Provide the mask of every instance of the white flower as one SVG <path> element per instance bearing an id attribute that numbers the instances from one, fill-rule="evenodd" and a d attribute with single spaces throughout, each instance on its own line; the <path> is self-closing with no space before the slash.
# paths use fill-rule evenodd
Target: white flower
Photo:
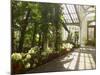
<path id="1" fill-rule="evenodd" d="M 70 48 L 73 48 L 73 45 L 71 43 Z"/>
<path id="2" fill-rule="evenodd" d="M 22 55 L 19 53 L 14 53 L 11 55 L 12 59 L 17 61 L 22 59 Z"/>
<path id="3" fill-rule="evenodd" d="M 29 54 L 27 54 L 26 57 L 27 59 L 31 59 L 31 55 Z"/>
<path id="4" fill-rule="evenodd" d="M 35 50 L 37 50 L 37 47 L 35 47 L 31 48 L 28 52 L 28 53 L 33 54 L 35 53 Z"/>
<path id="5" fill-rule="evenodd" d="M 27 63 L 25 66 L 25 68 L 30 68 L 31 64 L 30 66 L 30 63 Z"/>
<path id="6" fill-rule="evenodd" d="M 66 47 L 70 49 L 74 46 L 73 45 L 69 43 L 65 46 L 68 46 Z"/>
<path id="7" fill-rule="evenodd" d="M 33 50 L 29 50 L 28 53 L 33 54 L 36 52 Z"/>
<path id="8" fill-rule="evenodd" d="M 68 48 L 66 49 L 72 49 L 73 47 L 73 45 L 69 43 L 64 44 L 62 45 L 62 49 Z"/>

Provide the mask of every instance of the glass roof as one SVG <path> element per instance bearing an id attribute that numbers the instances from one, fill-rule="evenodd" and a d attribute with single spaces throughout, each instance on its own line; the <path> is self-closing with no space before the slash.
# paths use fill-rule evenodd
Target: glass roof
<path id="1" fill-rule="evenodd" d="M 68 25 L 76 25 L 77 24 L 78 25 L 80 20 L 79 17 L 80 12 L 79 14 L 76 9 L 77 9 L 76 6 L 77 5 L 67 4 L 62 4 L 62 9 L 63 7 L 62 13 L 63 11 L 64 22 Z M 95 13 L 96 7 L 95 6 L 89 5 L 80 5 L 82 9 L 83 7 L 84 13 L 84 14 L 88 15 L 86 16 L 88 21 L 95 20 L 96 11 Z"/>
<path id="2" fill-rule="evenodd" d="M 63 4 L 62 7 L 63 7 L 63 11 L 64 15 L 63 15 L 66 21 L 66 23 L 70 24 L 69 23 L 71 24 L 72 22 L 72 24 L 77 23 L 79 23 L 79 20 L 76 12 L 75 7 L 76 6 L 72 5 Z"/>
<path id="3" fill-rule="evenodd" d="M 87 6 L 83 6 L 83 8 L 87 15 L 91 14 L 92 13 L 96 14 L 94 13 L 96 13 L 96 8 L 97 7 L 93 6 L 85 5 Z"/>

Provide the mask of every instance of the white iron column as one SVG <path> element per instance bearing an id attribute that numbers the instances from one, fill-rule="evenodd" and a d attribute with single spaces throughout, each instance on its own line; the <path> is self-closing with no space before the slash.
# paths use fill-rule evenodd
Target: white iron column
<path id="1" fill-rule="evenodd" d="M 87 21 L 85 12 L 83 8 L 81 7 L 83 6 L 77 6 L 77 10 L 79 15 L 80 21 L 80 43 L 81 47 L 84 47 L 86 43 L 87 39 Z"/>

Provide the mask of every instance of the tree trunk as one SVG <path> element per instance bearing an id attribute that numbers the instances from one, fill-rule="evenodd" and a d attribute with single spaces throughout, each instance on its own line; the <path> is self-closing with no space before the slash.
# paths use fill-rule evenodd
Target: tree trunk
<path id="1" fill-rule="evenodd" d="M 41 43 L 42 37 L 41 33 L 39 33 L 39 38 L 38 45 L 41 49 Z"/>
<path id="2" fill-rule="evenodd" d="M 26 18 L 22 21 L 21 34 L 19 44 L 19 48 L 18 52 L 21 52 L 19 51 L 23 50 L 24 39 L 26 28 L 28 24 L 28 20 L 30 12 L 30 10 L 28 10 L 26 16 Z"/>
<path id="3" fill-rule="evenodd" d="M 36 46 L 35 45 L 35 41 L 37 28 L 36 24 L 34 25 L 33 36 L 31 46 L 32 47 Z"/>
<path id="4" fill-rule="evenodd" d="M 55 44 L 55 48 L 56 52 L 58 50 L 60 50 L 61 40 L 60 28 L 62 27 L 58 26 L 60 27 L 56 26 L 56 35 Z"/>

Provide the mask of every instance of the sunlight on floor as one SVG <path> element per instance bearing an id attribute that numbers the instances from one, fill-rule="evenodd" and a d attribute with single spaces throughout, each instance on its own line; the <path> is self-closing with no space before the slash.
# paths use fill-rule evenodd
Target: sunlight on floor
<path id="1" fill-rule="evenodd" d="M 80 70 L 85 68 L 84 63 L 85 65 L 84 54 L 82 52 L 80 55 L 79 64 L 79 68 Z"/>
<path id="2" fill-rule="evenodd" d="M 79 53 L 75 52 L 71 54 L 74 56 L 74 57 L 70 65 L 69 69 L 75 70 L 73 69 L 75 69 L 78 58 Z"/>
<path id="3" fill-rule="evenodd" d="M 73 57 L 72 61 L 64 64 L 64 66 L 67 70 L 68 69 L 74 70 L 75 69 L 75 65 L 76 65 L 79 53 L 75 52 L 74 52 L 70 55 Z M 67 59 L 67 61 L 68 61 L 68 60 Z"/>
<path id="4" fill-rule="evenodd" d="M 92 51 L 96 49 L 87 48 L 89 49 L 86 48 L 82 49 L 78 48 L 80 49 L 76 49 L 72 52 L 68 54 L 62 56 L 56 59 L 55 60 L 41 66 L 35 69 L 34 72 L 44 72 L 45 70 L 45 72 L 50 71 L 71 71 L 78 70 L 76 71 L 81 70 L 91 70 L 96 68 L 96 63 L 94 55 L 95 57 L 95 51 Z M 33 72 L 33 71 L 33 70 L 31 71 L 29 72 Z"/>
<path id="5" fill-rule="evenodd" d="M 81 70 L 94 69 L 96 68 L 95 62 L 93 58 L 92 54 L 88 53 L 84 52 L 86 53 L 78 52 L 73 52 L 70 56 L 74 58 L 70 61 L 68 62 L 67 63 L 68 59 L 67 61 L 68 57 L 66 57 L 60 61 L 63 61 L 61 62 L 66 61 L 66 64 L 65 62 L 63 66 L 65 66 L 63 67 L 69 70 Z M 85 48 L 82 50 L 87 50 Z"/>
<path id="6" fill-rule="evenodd" d="M 91 54 L 83 53 L 80 54 L 79 69 L 95 69 L 95 63 Z"/>

